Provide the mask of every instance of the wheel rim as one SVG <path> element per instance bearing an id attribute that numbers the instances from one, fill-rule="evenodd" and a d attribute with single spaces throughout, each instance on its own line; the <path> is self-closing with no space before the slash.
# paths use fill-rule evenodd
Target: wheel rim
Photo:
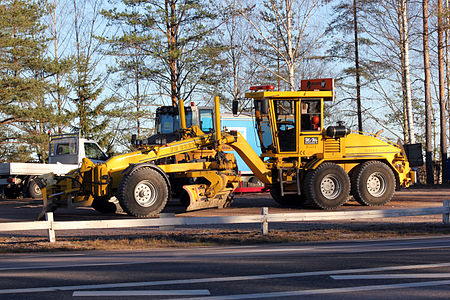
<path id="1" fill-rule="evenodd" d="M 135 186 L 134 193 L 134 197 L 136 201 L 140 206 L 144 207 L 148 207 L 152 205 L 156 202 L 158 195 L 157 189 L 153 183 L 147 180 L 145 180 L 140 182 Z"/>
<path id="2" fill-rule="evenodd" d="M 375 172 L 370 175 L 367 180 L 367 189 L 369 194 L 374 197 L 379 197 L 383 195 L 386 191 L 386 186 L 387 186 L 385 177 L 381 173 L 377 172 Z"/>
<path id="3" fill-rule="evenodd" d="M 35 184 L 33 188 L 34 192 L 36 195 L 40 195 L 42 194 L 41 190 L 37 184 Z"/>
<path id="4" fill-rule="evenodd" d="M 333 200 L 337 198 L 341 193 L 343 188 L 341 183 L 338 177 L 330 174 L 331 175 L 326 175 L 322 180 L 320 186 L 322 195 L 326 198 L 330 200 Z"/>

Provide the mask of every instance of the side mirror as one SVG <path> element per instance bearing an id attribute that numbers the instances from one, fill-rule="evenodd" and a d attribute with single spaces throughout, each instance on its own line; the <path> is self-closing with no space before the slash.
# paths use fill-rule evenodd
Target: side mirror
<path id="1" fill-rule="evenodd" d="M 238 110 L 239 104 L 237 99 L 234 99 L 232 102 L 232 111 L 233 115 L 237 116 L 236 115 L 238 114 Z"/>

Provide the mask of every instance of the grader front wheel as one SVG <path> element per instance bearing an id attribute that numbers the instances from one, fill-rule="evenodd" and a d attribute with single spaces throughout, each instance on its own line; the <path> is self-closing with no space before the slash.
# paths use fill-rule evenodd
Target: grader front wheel
<path id="1" fill-rule="evenodd" d="M 142 218 L 155 216 L 161 212 L 166 205 L 169 195 L 169 190 L 166 181 L 158 171 L 148 168 L 143 168 L 135 171 L 122 177 L 118 189 L 118 194 L 119 202 L 123 209 L 127 214 Z"/>

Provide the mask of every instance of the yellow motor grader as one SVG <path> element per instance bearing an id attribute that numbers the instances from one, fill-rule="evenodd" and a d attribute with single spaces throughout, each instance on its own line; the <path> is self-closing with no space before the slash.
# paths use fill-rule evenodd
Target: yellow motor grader
<path id="1" fill-rule="evenodd" d="M 220 131 L 219 98 L 215 97 L 215 132 L 203 133 L 197 125 L 186 128 L 183 104 L 180 100 L 181 139 L 167 144 L 157 145 L 142 145 L 137 151 L 113 157 L 101 164 L 95 164 L 85 157 L 81 167 L 62 177 L 46 174 L 37 180 L 43 192 L 44 202 L 44 212 L 63 206 L 92 206 L 100 212 L 113 212 L 117 206 L 111 201 L 117 199 L 124 212 L 137 217 L 153 217 L 161 212 L 170 198 L 174 185 L 183 185 L 188 210 L 212 207 L 224 207 L 230 203 L 230 195 L 239 183 L 234 156 L 223 152 L 225 144 L 234 149 L 251 169 L 256 177 L 268 187 L 274 200 L 282 205 L 297 206 L 306 203 L 319 208 L 330 209 L 339 207 L 348 200 L 350 194 L 362 205 L 383 205 L 391 199 L 396 188 L 410 186 L 415 180 L 415 172 L 410 170 L 409 163 L 402 147 L 372 134 L 354 133 L 341 124 L 323 129 L 324 102 L 333 100 L 333 79 L 320 79 L 316 80 L 303 80 L 300 91 L 274 91 L 272 86 L 252 87 L 246 98 L 253 99 L 257 134 L 261 143 L 262 155 L 258 156 L 241 135 L 236 131 L 224 132 Z M 233 102 L 233 110 L 237 110 L 237 102 Z"/>

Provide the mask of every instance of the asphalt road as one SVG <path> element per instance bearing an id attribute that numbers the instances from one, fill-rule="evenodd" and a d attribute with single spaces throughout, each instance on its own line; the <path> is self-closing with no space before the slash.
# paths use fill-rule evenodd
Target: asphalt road
<path id="1" fill-rule="evenodd" d="M 301 244 L 177 249 L 162 249 L 149 251 L 18 254 L 1 255 L 0 260 L 0 299 L 162 299 L 325 299 L 450 299 L 450 236 L 421 239 L 408 239 L 381 241 L 328 242 Z"/>

